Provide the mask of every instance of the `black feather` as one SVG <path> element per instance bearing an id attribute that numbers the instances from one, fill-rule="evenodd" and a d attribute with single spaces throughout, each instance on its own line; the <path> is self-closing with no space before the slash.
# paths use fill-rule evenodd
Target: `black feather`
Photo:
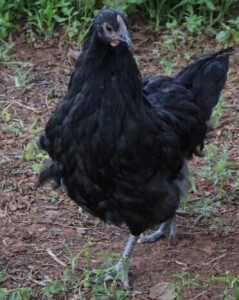
<path id="1" fill-rule="evenodd" d="M 141 76 L 130 49 L 123 44 L 113 47 L 101 40 L 99 32 L 101 23 L 106 21 L 114 26 L 118 12 L 104 9 L 94 21 L 88 33 L 84 47 L 72 74 L 68 92 L 51 117 L 46 127 L 45 136 L 40 139 L 40 146 L 50 154 L 53 163 L 39 175 L 39 184 L 43 183 L 52 176 L 54 180 L 63 182 L 69 195 L 76 203 L 89 212 L 105 221 L 119 225 L 125 222 L 133 235 L 138 235 L 149 227 L 167 220 L 174 215 L 179 203 L 187 173 L 185 169 L 185 160 L 191 157 L 199 145 L 203 143 L 206 132 L 206 121 L 217 101 L 226 79 L 229 53 L 219 53 L 205 57 L 186 68 L 174 78 L 157 76 L 147 78 L 142 81 Z"/>

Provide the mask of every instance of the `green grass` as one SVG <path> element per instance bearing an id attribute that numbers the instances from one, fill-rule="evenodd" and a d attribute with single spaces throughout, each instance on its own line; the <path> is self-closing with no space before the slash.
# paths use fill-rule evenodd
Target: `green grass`
<path id="1" fill-rule="evenodd" d="M 226 285 L 225 290 L 224 288 L 223 294 L 221 298 L 223 300 L 238 300 L 239 298 L 239 278 L 238 276 L 230 275 L 223 275 L 219 276 L 213 276 L 212 279 L 215 282 L 220 282 Z"/>
<path id="2" fill-rule="evenodd" d="M 82 250 L 76 253 L 73 253 L 68 244 L 64 243 L 66 251 L 65 258 L 67 262 L 67 266 L 63 269 L 61 276 L 57 278 L 51 278 L 47 277 L 44 280 L 40 281 L 35 278 L 33 274 L 29 274 L 29 278 L 33 281 L 37 282 L 37 288 L 33 289 L 29 287 L 0 288 L 0 300 L 21 300 L 40 299 L 44 300 L 59 299 L 86 299 L 84 295 L 90 295 L 90 299 L 98 299 L 121 300 L 125 299 L 128 295 L 128 291 L 119 286 L 117 282 L 113 280 L 109 277 L 105 279 L 100 278 L 100 276 L 106 274 L 107 268 L 114 264 L 115 258 L 119 256 L 115 254 L 106 254 L 102 268 L 99 269 L 90 267 L 91 262 L 93 258 L 90 249 L 91 243 L 90 238 L 86 239 Z M 79 267 L 79 261 L 80 257 L 84 264 L 82 274 L 78 273 L 80 269 L 76 270 L 77 264 Z M 0 272 L 0 284 L 3 282 L 6 275 L 5 272 Z"/>
<path id="3" fill-rule="evenodd" d="M 212 144 L 207 147 L 207 153 L 205 159 L 205 164 L 201 169 L 201 175 L 210 182 L 216 187 L 223 189 L 224 188 L 224 184 L 232 183 L 233 177 L 233 169 L 230 168 L 228 147 L 226 144 L 221 146 L 219 148 L 215 145 Z"/>
<path id="4" fill-rule="evenodd" d="M 168 284 L 168 288 L 172 290 L 175 295 L 177 300 L 181 300 L 185 299 L 185 294 L 191 290 L 200 288 L 201 292 L 197 294 L 203 296 L 203 294 L 209 292 L 213 288 L 216 283 L 221 283 L 222 287 L 220 292 L 218 292 L 217 299 L 220 300 L 239 300 L 239 277 L 232 275 L 224 275 L 210 276 L 206 280 L 206 282 L 204 277 L 204 281 L 203 285 L 198 282 L 201 276 L 194 277 L 188 272 L 181 272 L 172 275 L 172 282 Z"/>
<path id="5" fill-rule="evenodd" d="M 169 289 L 171 289 L 176 296 L 176 300 L 180 300 L 184 299 L 184 293 L 186 289 L 190 289 L 188 290 L 194 289 L 199 287 L 198 280 L 198 278 L 196 277 L 190 276 L 192 275 L 188 272 L 180 272 L 173 274 L 173 278 L 172 282 L 168 284 Z"/>
<path id="6" fill-rule="evenodd" d="M 179 25 L 183 25 L 188 31 L 194 35 L 205 33 L 216 36 L 218 41 L 224 44 L 234 39 L 237 43 L 239 39 L 239 20 L 236 12 L 239 8 L 239 2 L 236 0 L 184 0 L 178 1 L 174 0 L 170 1 L 163 0 L 159 1 L 155 0 L 116 0 L 112 1 L 106 0 L 41 0 L 34 1 L 26 0 L 16 0 L 10 1 L 4 0 L 0 0 L 0 41 L 6 39 L 10 31 L 15 30 L 27 30 L 31 40 L 33 40 L 39 35 L 52 37 L 59 27 L 63 32 L 62 37 L 74 38 L 81 41 L 90 23 L 92 18 L 101 7 L 113 7 L 125 11 L 130 16 L 134 14 L 140 15 L 142 19 L 152 23 L 156 30 L 160 30 L 166 23 L 170 23 L 176 21 Z"/>
<path id="7" fill-rule="evenodd" d="M 26 126 L 21 119 L 17 119 L 13 118 L 8 105 L 1 110 L 0 115 L 0 119 L 3 123 L 3 126 L 6 131 L 12 133 L 17 137 L 22 137 L 27 131 L 28 136 L 32 137 L 22 148 L 22 152 L 18 154 L 18 157 L 23 160 L 28 162 L 32 166 L 33 171 L 38 172 L 41 168 L 44 160 L 48 158 L 48 155 L 44 151 L 40 150 L 37 144 L 37 141 L 35 137 L 39 135 L 39 133 L 43 131 L 43 127 L 39 126 L 38 119 L 33 119 L 32 123 Z"/>

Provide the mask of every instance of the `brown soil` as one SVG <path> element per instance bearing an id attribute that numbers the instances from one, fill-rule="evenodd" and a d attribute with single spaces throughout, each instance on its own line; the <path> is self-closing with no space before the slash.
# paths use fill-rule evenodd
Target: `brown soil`
<path id="1" fill-rule="evenodd" d="M 64 268 L 47 253 L 48 248 L 65 264 L 69 264 L 65 242 L 74 254 L 85 248 L 85 237 L 91 237 L 90 266 L 99 267 L 106 252 L 121 253 L 128 235 L 127 229 L 108 226 L 86 214 L 78 212 L 78 207 L 61 191 L 53 192 L 50 186 L 35 191 L 34 186 L 36 175 L 32 168 L 32 162 L 23 160 L 21 155 L 25 146 L 39 134 L 30 131 L 30 125 L 37 121 L 38 126 L 44 126 L 52 111 L 65 93 L 72 68 L 69 64 L 66 56 L 70 45 L 56 40 L 40 40 L 32 46 L 21 36 L 14 39 L 15 44 L 11 53 L 11 62 L 24 62 L 24 64 L 1 64 L 0 69 L 0 94 L 1 114 L 3 108 L 7 107 L 11 119 L 1 118 L 0 131 L 1 149 L 0 147 L 1 171 L 0 231 L 1 237 L 0 270 L 6 274 L 0 286 L 7 289 L 23 286 L 33 288 L 36 296 L 45 278 L 61 279 Z M 238 204 L 239 193 L 232 184 L 238 174 L 239 146 L 238 140 L 239 130 L 238 79 L 239 74 L 237 53 L 232 58 L 228 82 L 223 93 L 224 101 L 223 115 L 210 143 L 214 143 L 222 151 L 227 148 L 231 165 L 237 165 L 233 168 L 232 175 L 220 188 L 223 195 L 219 201 L 219 189 L 200 176 L 199 169 L 206 163 L 204 158 L 194 159 L 190 164 L 197 190 L 189 195 L 188 216 L 178 218 L 178 238 L 175 246 L 168 248 L 166 238 L 153 244 L 140 244 L 136 246 L 130 268 L 130 282 L 133 290 L 132 299 L 150 299 L 150 288 L 161 282 L 177 282 L 183 289 L 182 299 L 221 299 L 225 285 L 211 280 L 214 275 L 239 275 L 239 228 L 238 219 L 239 213 Z M 133 37 L 136 53 L 143 74 L 163 73 L 161 64 L 154 54 L 154 49 L 160 49 L 160 44 L 154 44 L 161 39 L 154 36 L 149 28 L 138 28 L 135 25 Z M 196 202 L 211 197 L 215 201 L 208 217 L 196 214 L 192 208 Z M 19 67 L 27 74 L 27 86 L 18 89 L 14 83 L 14 77 Z M 213 42 L 205 39 L 201 46 L 195 45 L 197 54 L 193 59 L 210 49 L 220 49 Z M 183 57 L 183 50 L 178 48 L 174 57 L 174 72 L 187 63 Z M 83 270 L 87 263 L 83 254 L 78 261 L 75 273 L 82 280 Z M 187 272 L 189 278 L 196 278 L 199 285 L 191 288 L 189 284 L 182 284 L 183 272 Z M 71 299 L 76 291 L 72 290 L 53 299 Z M 13 123 L 21 128 L 15 134 L 9 127 Z M 91 299 L 90 291 L 83 291 L 84 299 Z M 39 293 L 34 299 L 42 299 Z M 206 50 L 201 47 L 207 44 Z"/>

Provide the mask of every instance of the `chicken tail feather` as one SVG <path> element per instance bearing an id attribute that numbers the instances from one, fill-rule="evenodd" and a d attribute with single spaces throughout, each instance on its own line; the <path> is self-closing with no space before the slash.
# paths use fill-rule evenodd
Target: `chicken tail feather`
<path id="1" fill-rule="evenodd" d="M 202 115 L 205 120 L 206 121 L 210 119 L 213 109 L 217 104 L 219 100 L 221 92 L 226 82 L 227 78 L 227 74 L 229 66 L 229 56 L 233 53 L 233 49 L 234 48 L 230 47 L 219 52 L 212 54 L 207 55 L 183 69 L 177 76 L 177 80 L 178 79 L 182 85 L 191 90 L 196 97 L 196 103 L 199 107 L 201 109 Z"/>

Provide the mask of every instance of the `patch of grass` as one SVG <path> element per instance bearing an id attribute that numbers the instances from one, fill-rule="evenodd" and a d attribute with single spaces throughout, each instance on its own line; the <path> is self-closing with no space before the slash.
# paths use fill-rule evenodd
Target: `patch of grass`
<path id="1" fill-rule="evenodd" d="M 87 248 L 85 246 L 84 249 L 76 254 L 73 254 L 71 250 L 70 249 L 69 245 L 66 243 L 64 243 L 64 245 L 67 251 L 67 258 L 70 264 L 71 268 L 71 272 L 73 273 L 75 272 L 75 268 L 78 260 L 81 255 L 82 257 L 82 255 L 85 251 L 89 251 L 85 249 Z"/>
<path id="2" fill-rule="evenodd" d="M 34 139 L 27 143 L 22 152 L 20 156 L 20 158 L 26 161 L 31 163 L 32 169 L 36 172 L 37 172 L 41 169 L 43 161 L 48 157 L 46 154 L 46 153 L 39 149 L 37 144 L 36 139 Z"/>
<path id="3" fill-rule="evenodd" d="M 11 19 L 12 15 L 11 16 L 11 11 L 15 4 L 10 1 L 6 0 L 1 0 L 0 3 L 0 40 L 2 40 L 7 37 L 9 30 L 13 28 L 14 26 Z"/>
<path id="4" fill-rule="evenodd" d="M 11 1 L 0 0 L 0 40 L 6 38 L 11 29 L 20 29 L 20 24 L 26 24 L 31 40 L 35 40 L 35 34 L 50 37 L 52 37 L 58 25 L 59 25 L 65 30 L 65 34 L 70 38 L 77 36 L 86 30 L 96 8 L 96 0 L 92 0 L 88 1 L 84 0 L 79 1 L 77 0 L 59 0 L 61 1 L 53 0 L 43 0 L 31 1 L 27 0 L 15 1 L 9 2 Z"/>
<path id="5" fill-rule="evenodd" d="M 216 34 L 216 39 L 222 46 L 223 47 L 227 47 L 231 45 L 233 39 L 237 44 L 239 41 L 239 17 L 235 18 L 237 19 L 231 19 L 226 22 L 227 23 L 222 23 L 221 27 L 222 27 L 220 31 Z"/>
<path id="6" fill-rule="evenodd" d="M 13 78 L 14 79 L 14 83 L 16 88 L 29 88 L 31 85 L 28 84 L 28 76 L 31 71 L 31 68 L 26 69 L 22 67 L 18 68 L 17 67 L 15 74 Z"/>
<path id="7" fill-rule="evenodd" d="M 156 49 L 152 50 L 157 59 L 159 59 L 162 66 L 165 74 L 171 76 L 174 66 L 178 66 L 178 61 L 182 58 L 182 54 L 186 59 L 186 60 L 190 60 L 193 56 L 197 55 L 198 56 L 202 54 L 197 52 L 199 51 L 192 50 L 195 43 L 200 43 L 202 39 L 202 32 L 195 30 L 199 28 L 197 23 L 192 23 L 197 21 L 188 18 L 186 23 L 180 24 L 178 23 L 177 19 L 172 19 L 174 21 L 166 22 L 165 27 L 160 37 L 160 41 L 156 43 Z M 193 32 L 193 34 L 190 33 Z"/>
<path id="8" fill-rule="evenodd" d="M 131 15 L 136 13 L 154 24 L 157 31 L 168 22 L 176 19 L 178 24 L 184 25 L 187 30 L 194 35 L 199 35 L 203 32 L 216 36 L 219 30 L 218 39 L 224 41 L 232 37 L 238 41 L 238 22 L 237 15 L 229 20 L 226 20 L 227 16 L 233 16 L 239 7 L 238 0 L 217 0 L 213 1 L 209 0 L 184 0 L 178 1 L 174 0 L 170 1 L 163 0 L 159 1 L 153 0 L 99 0 L 71 0 L 39 0 L 35 1 L 23 0 L 14 1 L 0 0 L 0 40 L 5 39 L 8 35 L 10 30 L 15 29 L 22 30 L 21 26 L 28 30 L 31 39 L 34 39 L 35 34 L 51 37 L 53 36 L 58 26 L 64 29 L 65 33 L 69 38 L 76 37 L 82 38 L 92 18 L 98 10 L 103 7 L 113 7 L 124 11 Z"/>
<path id="9" fill-rule="evenodd" d="M 14 136 L 22 136 L 23 134 L 22 129 L 23 131 L 24 125 L 22 121 L 23 120 L 17 120 L 15 121 L 9 122 L 6 128 L 8 132 L 10 132 L 14 134 L 16 135 Z"/>
<path id="10" fill-rule="evenodd" d="M 179 272 L 181 273 L 177 273 L 173 274 L 174 280 L 174 282 L 169 284 L 169 288 L 175 293 L 176 297 L 177 300 L 181 300 L 184 299 L 184 293 L 185 289 L 193 289 L 199 287 L 198 281 L 197 277 L 192 277 L 190 273 L 186 272 Z"/>
<path id="11" fill-rule="evenodd" d="M 211 144 L 207 148 L 204 166 L 200 169 L 201 176 L 208 180 L 217 190 L 217 198 L 222 198 L 226 195 L 228 187 L 232 185 L 232 183 L 235 179 L 233 177 L 233 170 L 230 166 L 229 159 L 229 154 L 227 145 L 221 145 L 220 150 L 216 145 Z"/>
<path id="12" fill-rule="evenodd" d="M 51 191 L 49 196 L 50 200 L 52 203 L 56 202 L 56 200 L 57 200 L 59 196 L 58 193 L 54 192 L 56 191 Z"/>
<path id="13" fill-rule="evenodd" d="M 41 35 L 45 35 L 50 37 L 53 35 L 53 31 L 56 23 L 57 9 L 57 7 L 53 0 L 49 0 L 51 1 L 45 0 L 37 0 L 39 1 L 35 1 L 34 6 L 33 5 L 31 10 L 30 8 L 31 8 L 30 4 L 25 10 L 28 16 L 28 23 L 32 29 L 39 33 Z"/>
<path id="14" fill-rule="evenodd" d="M 69 292 L 73 289 L 77 287 L 78 287 L 79 284 L 77 276 L 71 272 L 72 271 L 67 268 L 63 270 L 62 278 L 59 280 L 54 280 L 47 282 L 43 288 L 41 289 L 40 293 L 43 297 L 43 299 L 56 299 L 53 297 L 57 295 L 58 299 L 59 299 L 64 296 L 65 292 Z"/>
<path id="15" fill-rule="evenodd" d="M 223 219 L 220 217 L 216 218 L 215 218 L 211 227 L 211 230 L 217 233 L 220 237 L 224 237 L 229 235 L 232 231 L 232 229 L 228 220 Z"/>
<path id="16" fill-rule="evenodd" d="M 211 213 L 211 212 L 215 206 L 214 205 L 213 200 L 211 198 L 207 198 L 201 201 L 196 201 L 193 208 L 196 213 L 200 215 L 205 217 L 209 217 Z"/>
<path id="17" fill-rule="evenodd" d="M 216 106 L 214 107 L 212 115 L 209 121 L 209 123 L 213 128 L 217 128 L 218 127 L 222 116 L 224 112 L 223 109 L 224 100 L 222 99 L 220 99 L 220 100 Z"/>
<path id="18" fill-rule="evenodd" d="M 0 39 L 0 62 L 4 62 L 9 60 L 9 52 L 13 46 L 13 44 L 5 42 L 5 41 Z"/>
<path id="19" fill-rule="evenodd" d="M 33 295 L 33 293 L 31 289 L 26 287 L 20 287 L 18 288 L 8 289 L 4 288 L 0 288 L 0 299 L 3 300 L 31 300 Z"/>
<path id="20" fill-rule="evenodd" d="M 223 292 L 223 294 L 221 298 L 223 300 L 238 300 L 239 298 L 239 277 L 231 275 L 224 275 L 222 276 L 213 276 L 212 280 L 218 282 L 220 282 L 226 284 L 226 286 Z"/>
<path id="21" fill-rule="evenodd" d="M 1 118 L 5 124 L 5 127 L 7 131 L 13 133 L 17 136 L 21 136 L 23 135 L 22 131 L 24 127 L 22 120 L 15 120 L 17 119 L 12 120 L 12 116 L 9 110 L 9 106 L 7 106 L 3 108 L 1 112 Z"/>
<path id="22" fill-rule="evenodd" d="M 82 282 L 82 285 L 85 290 L 90 292 L 94 298 L 99 299 L 103 298 L 101 299 L 118 300 L 122 300 L 126 298 L 129 294 L 128 291 L 124 290 L 124 289 L 119 287 L 116 280 L 112 278 L 113 277 L 107 275 L 107 269 L 97 269 L 95 268 L 90 270 L 88 269 L 85 270 Z M 93 280 L 94 282 L 91 281 Z"/>
<path id="23" fill-rule="evenodd" d="M 69 267 L 65 268 L 62 274 L 62 278 L 57 280 L 51 280 L 45 283 L 43 288 L 41 289 L 40 293 L 44 299 L 56 299 L 60 299 L 61 296 L 66 295 L 70 293 L 75 293 L 76 290 L 78 294 L 73 296 L 77 299 L 84 299 L 83 295 L 86 293 L 91 295 L 91 299 L 98 299 L 121 300 L 125 299 L 128 295 L 128 292 L 118 286 L 117 282 L 110 277 L 111 276 L 106 276 L 108 267 L 112 265 L 118 255 L 114 254 L 106 254 L 105 260 L 101 269 L 93 268 L 89 267 L 92 260 L 92 256 L 90 249 L 91 242 L 88 237 L 85 241 L 83 249 L 77 253 L 72 252 L 69 245 L 65 243 L 64 244 L 67 252 L 66 257 L 69 263 Z M 76 268 L 79 258 L 83 258 L 85 260 L 86 266 L 84 269 L 82 278 L 81 280 L 76 276 L 75 272 Z M 109 279 L 111 281 L 109 284 Z M 83 298 L 76 298 L 81 297 Z"/>
<path id="24" fill-rule="evenodd" d="M 32 123 L 29 125 L 29 130 L 28 128 L 29 133 L 34 134 L 34 135 L 43 131 L 44 129 L 44 127 L 38 125 L 38 119 L 34 119 Z"/>
<path id="25" fill-rule="evenodd" d="M 6 123 L 10 121 L 11 119 L 11 113 L 9 111 L 9 106 L 7 106 L 3 108 L 1 112 L 1 119 Z"/>

